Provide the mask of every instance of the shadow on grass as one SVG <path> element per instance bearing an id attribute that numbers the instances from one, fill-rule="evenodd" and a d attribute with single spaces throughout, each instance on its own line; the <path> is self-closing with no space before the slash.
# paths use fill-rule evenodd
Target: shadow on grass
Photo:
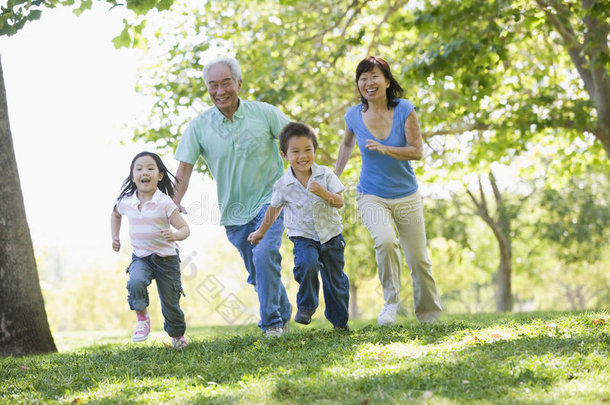
<path id="1" fill-rule="evenodd" d="M 165 379 L 180 380 L 195 390 L 193 402 L 211 401 L 210 395 L 203 389 L 211 384 L 225 386 L 230 389 L 215 394 L 214 402 L 239 402 L 247 389 L 239 386 L 245 377 L 255 380 L 274 382 L 269 394 L 276 401 L 308 402 L 335 401 L 358 403 L 369 400 L 377 402 L 405 402 L 421 397 L 423 392 L 430 390 L 434 395 L 458 401 L 499 399 L 507 396 L 512 389 L 524 386 L 548 387 L 560 380 L 568 380 L 567 371 L 557 368 L 523 364 L 525 360 L 550 354 L 572 358 L 597 353 L 601 343 L 608 347 L 608 333 L 602 343 L 598 337 L 580 333 L 570 337 L 546 335 L 520 337 L 516 339 L 481 342 L 445 352 L 438 356 L 426 355 L 394 359 L 368 358 L 355 360 L 361 347 L 373 344 L 409 343 L 421 346 L 436 344 L 449 337 L 498 325 L 502 321 L 497 315 L 488 322 L 484 319 L 463 319 L 431 325 L 421 325 L 414 322 L 389 328 L 366 325 L 350 333 L 338 332 L 331 329 L 298 329 L 281 338 L 264 338 L 255 328 L 246 334 L 231 334 L 235 329 L 220 329 L 221 335 L 196 338 L 183 352 L 162 347 L 139 347 L 111 344 L 86 348 L 77 352 L 1 360 L 1 380 L 10 382 L 0 388 L 0 398 L 5 398 L 12 392 L 38 392 L 38 398 L 54 400 L 77 393 L 94 392 L 104 385 L 123 384 L 136 396 L 163 390 Z M 103 401 L 120 402 L 126 398 L 126 392 L 103 395 Z M 515 317 L 506 315 L 507 322 L 532 323 L 532 316 Z"/>

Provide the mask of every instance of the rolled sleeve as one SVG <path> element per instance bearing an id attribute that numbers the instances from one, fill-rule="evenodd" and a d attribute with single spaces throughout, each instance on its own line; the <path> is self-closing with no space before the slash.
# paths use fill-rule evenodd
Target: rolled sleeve
<path id="1" fill-rule="evenodd" d="M 328 187 L 327 186 L 328 191 L 335 194 L 338 193 L 342 192 L 346 189 L 345 188 L 336 175 L 330 170 L 328 170 L 326 174 L 326 179 Z"/>
<path id="2" fill-rule="evenodd" d="M 278 208 L 284 205 L 286 201 L 285 198 L 284 188 L 282 184 L 281 183 L 282 179 L 281 178 L 274 184 L 273 189 L 273 191 L 271 199 L 270 204 L 273 207 Z"/>

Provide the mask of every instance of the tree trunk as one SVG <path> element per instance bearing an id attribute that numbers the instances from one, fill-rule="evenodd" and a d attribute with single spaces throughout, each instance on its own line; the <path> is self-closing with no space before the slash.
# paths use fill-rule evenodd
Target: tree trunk
<path id="1" fill-rule="evenodd" d="M 39 282 L 31 238 L 27 222 L 10 129 L 4 81 L 0 58 L 0 165 L 4 177 L 0 183 L 0 356 L 5 356 L 52 352 L 57 350 L 50 331 Z"/>
<path id="2" fill-rule="evenodd" d="M 599 128 L 596 134 L 597 138 L 601 143 L 606 153 L 608 158 L 610 159 L 610 125 L 609 123 L 607 127 L 605 127 Z"/>
<path id="3" fill-rule="evenodd" d="M 350 305 L 349 311 L 350 315 L 350 319 L 358 319 L 360 316 L 360 312 L 358 306 L 358 296 L 357 294 L 358 290 L 358 286 L 350 280 L 350 301 L 349 305 Z"/>
<path id="4" fill-rule="evenodd" d="M 500 251 L 500 262 L 497 275 L 497 286 L 496 307 L 498 311 L 512 311 L 512 305 L 511 283 L 512 263 L 511 240 L 505 237 L 503 238 L 498 238 L 497 237 Z"/>
<path id="5" fill-rule="evenodd" d="M 481 178 L 479 176 L 479 199 L 471 192 L 467 189 L 467 193 L 473 202 L 476 208 L 474 214 L 483 219 L 491 229 L 498 243 L 500 255 L 500 261 L 496 277 L 497 288 L 496 299 L 496 307 L 497 311 L 512 311 L 512 305 L 511 281 L 512 265 L 512 254 L 510 230 L 511 222 L 511 215 L 503 199 L 494 175 L 490 170 L 489 176 L 489 180 L 496 203 L 496 215 L 490 215 L 488 204 L 483 189 Z"/>

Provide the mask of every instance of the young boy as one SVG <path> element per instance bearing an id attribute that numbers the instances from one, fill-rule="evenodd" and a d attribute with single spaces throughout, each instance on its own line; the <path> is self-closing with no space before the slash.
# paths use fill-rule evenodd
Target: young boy
<path id="1" fill-rule="evenodd" d="M 336 329 L 348 330 L 349 279 L 343 270 L 345 241 L 341 233 L 342 229 L 341 219 L 337 209 L 343 206 L 342 192 L 344 188 L 340 181 L 329 168 L 314 163 L 318 143 L 315 131 L 306 124 L 292 122 L 285 126 L 279 136 L 281 155 L 290 165 L 285 174 L 274 185 L 272 198 L 262 223 L 258 229 L 249 235 L 248 240 L 253 244 L 258 244 L 285 206 L 284 223 L 288 231 L 288 236 L 294 244 L 294 278 L 300 285 L 297 295 L 297 311 L 295 321 L 302 324 L 309 324 L 318 306 L 318 295 L 319 287 L 318 270 L 321 274 L 326 305 L 325 316 Z"/>

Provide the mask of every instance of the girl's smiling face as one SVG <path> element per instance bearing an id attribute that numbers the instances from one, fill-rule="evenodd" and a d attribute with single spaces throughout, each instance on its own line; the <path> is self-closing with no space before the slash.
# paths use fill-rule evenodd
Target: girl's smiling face
<path id="1" fill-rule="evenodd" d="M 161 173 L 154 159 L 151 156 L 145 155 L 138 158 L 134 163 L 132 174 L 132 179 L 136 185 L 138 192 L 152 195 L 156 191 L 158 183 L 163 177 L 163 173 Z"/>

